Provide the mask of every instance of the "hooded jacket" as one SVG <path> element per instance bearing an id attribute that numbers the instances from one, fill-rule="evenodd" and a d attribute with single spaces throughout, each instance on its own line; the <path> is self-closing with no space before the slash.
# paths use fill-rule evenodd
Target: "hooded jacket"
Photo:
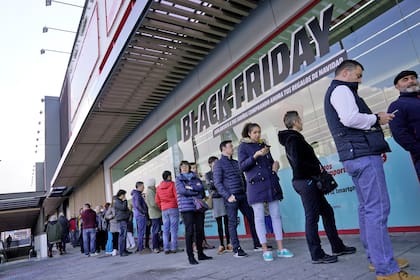
<path id="1" fill-rule="evenodd" d="M 178 208 L 177 199 L 177 195 L 176 190 L 175 183 L 171 181 L 162 181 L 159 185 L 156 191 L 156 195 L 155 199 L 156 203 L 158 206 L 162 211 L 173 208 Z"/>
<path id="2" fill-rule="evenodd" d="M 148 212 L 150 220 L 151 219 L 157 219 L 162 217 L 162 214 L 160 209 L 156 203 L 155 199 L 156 195 L 156 187 L 154 186 L 149 186 L 147 187 L 146 198 L 146 203 L 148 207 Z"/>
<path id="3" fill-rule="evenodd" d="M 401 92 L 399 98 L 390 104 L 388 112 L 392 112 L 398 109 L 398 113 L 395 113 L 395 117 L 389 124 L 393 136 L 397 143 L 403 147 L 406 150 L 410 152 L 415 162 L 420 160 L 420 93 L 409 93 Z"/>
<path id="4" fill-rule="evenodd" d="M 243 138 L 238 148 L 238 157 L 240 169 L 245 173 L 247 188 L 247 197 L 249 204 L 252 204 L 264 202 L 271 202 L 275 200 L 283 200 L 283 193 L 279 182 L 279 178 L 276 172 L 272 170 L 272 168 L 274 161 L 270 152 L 266 156 L 261 156 L 256 159 L 253 157 L 256 151 L 260 150 L 267 145 L 264 142 L 260 143 L 253 142 L 250 138 Z"/>
<path id="5" fill-rule="evenodd" d="M 47 238 L 48 242 L 51 243 L 61 242 L 62 232 L 62 228 L 60 223 L 56 220 L 52 221 L 49 221 L 46 228 Z"/>
<path id="6" fill-rule="evenodd" d="M 142 192 L 138 191 L 137 189 L 133 189 L 131 192 L 133 209 L 134 217 L 136 217 L 134 218 L 147 216 L 148 212 L 148 207 L 143 197 Z"/>
<path id="7" fill-rule="evenodd" d="M 286 154 L 291 167 L 293 171 L 293 180 L 309 179 L 313 176 L 318 176 L 321 172 L 319 163 L 317 158 L 312 147 L 307 143 L 302 134 L 297 131 L 289 129 L 278 132 L 278 138 L 281 145 L 285 146 Z"/>

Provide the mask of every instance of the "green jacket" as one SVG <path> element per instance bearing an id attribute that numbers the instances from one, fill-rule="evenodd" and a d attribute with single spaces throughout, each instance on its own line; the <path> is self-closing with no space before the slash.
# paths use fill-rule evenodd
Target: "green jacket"
<path id="1" fill-rule="evenodd" d="M 149 186 L 148 188 L 147 186 L 146 199 L 146 203 L 148 207 L 148 212 L 150 220 L 151 219 L 155 219 L 160 218 L 162 217 L 162 213 L 155 200 L 156 194 L 156 187 L 154 186 Z"/>
<path id="2" fill-rule="evenodd" d="M 48 222 L 46 230 L 47 235 L 47 239 L 49 243 L 52 243 L 61 242 L 62 229 L 60 223 L 57 222 L 59 221 L 52 221 Z"/>

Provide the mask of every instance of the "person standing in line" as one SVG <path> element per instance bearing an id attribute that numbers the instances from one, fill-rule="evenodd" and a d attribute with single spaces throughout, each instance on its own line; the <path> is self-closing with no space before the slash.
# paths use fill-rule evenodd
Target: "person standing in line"
<path id="1" fill-rule="evenodd" d="M 77 219 L 73 214 L 71 218 L 69 221 L 69 228 L 70 240 L 73 247 L 74 249 L 77 245 Z"/>
<path id="2" fill-rule="evenodd" d="M 77 219 L 77 225 L 79 230 L 78 241 L 80 245 L 80 250 L 83 255 L 84 253 L 84 249 L 83 232 L 83 222 L 81 214 L 82 213 L 84 209 L 82 208 L 80 208 L 79 211 L 79 215 Z"/>
<path id="3" fill-rule="evenodd" d="M 208 186 L 209 192 L 212 197 L 213 207 L 212 212 L 213 210 L 213 216 L 217 223 L 218 233 L 220 244 L 217 252 L 219 255 L 225 252 L 233 252 L 233 247 L 230 240 L 228 218 L 223 198 L 217 191 L 217 189 L 214 184 L 213 168 L 218 159 L 217 157 L 213 156 L 208 158 L 208 163 L 210 167 L 210 171 L 205 174 L 206 182 Z M 226 239 L 226 248 L 224 244 L 223 223 L 224 227 Z"/>
<path id="4" fill-rule="evenodd" d="M 127 226 L 127 241 L 126 248 L 130 249 L 131 250 L 136 248 L 135 240 L 133 234 L 134 230 L 133 219 L 133 215 L 132 206 L 130 203 L 129 207 L 129 211 L 130 213 Z"/>
<path id="5" fill-rule="evenodd" d="M 146 202 L 143 196 L 144 187 L 144 183 L 141 181 L 137 181 L 135 187 L 131 192 L 134 215 L 136 222 L 138 238 L 137 250 L 135 251 L 144 254 L 151 252 L 145 249 L 144 244 L 144 237 L 146 229 L 148 209 Z"/>
<path id="6" fill-rule="evenodd" d="M 116 256 L 117 255 L 119 242 L 118 243 L 119 237 L 119 233 L 120 229 L 119 222 L 117 221 L 115 208 L 114 207 L 115 201 L 115 197 L 111 205 L 110 205 L 108 209 L 105 214 L 105 218 L 108 222 L 109 228 L 110 233 L 111 231 L 112 239 L 112 256 Z"/>
<path id="7" fill-rule="evenodd" d="M 204 188 L 202 183 L 195 173 L 190 171 L 190 163 L 187 161 L 181 161 L 180 166 L 180 173 L 176 178 L 176 184 L 177 200 L 180 212 L 183 218 L 185 229 L 185 235 L 186 251 L 188 258 L 190 264 L 194 265 L 198 263 L 194 256 L 193 249 L 193 245 L 194 233 L 196 237 L 197 252 L 198 254 L 198 260 L 207 260 L 213 258 L 204 254 L 202 245 L 203 239 L 202 233 L 203 231 L 204 212 L 197 210 L 193 199 L 203 199 L 202 195 Z"/>
<path id="8" fill-rule="evenodd" d="M 165 254 L 176 253 L 178 249 L 177 246 L 178 232 L 179 216 L 179 212 L 177 200 L 177 196 L 175 184 L 172 180 L 172 176 L 170 171 L 164 171 L 162 175 L 163 180 L 159 185 L 157 189 L 156 194 L 155 200 L 157 205 L 162 211 L 163 224 L 163 242 L 164 250 Z M 171 242 L 168 242 L 170 238 Z"/>
<path id="9" fill-rule="evenodd" d="M 327 90 L 324 101 L 324 108 L 327 122 L 336 146 L 339 158 L 347 172 L 352 178 L 355 185 L 359 203 L 359 214 L 360 236 L 368 258 L 372 263 L 376 273 L 377 280 L 396 279 L 420 279 L 420 276 L 413 276 L 401 270 L 400 266 L 408 266 L 408 261 L 401 259 L 395 260 L 387 225 L 390 209 L 390 202 L 384 173 L 382 153 L 390 152 L 389 144 L 385 141 L 381 125 L 388 124 L 396 115 L 383 112 L 374 114 L 363 99 L 358 94 L 358 86 L 362 79 L 364 67 L 356 60 L 345 60 L 335 69 L 335 77 Z"/>
<path id="10" fill-rule="evenodd" d="M 237 232 L 237 221 L 238 209 L 242 213 L 249 223 L 254 245 L 254 250 L 258 250 L 261 246 L 255 227 L 254 220 L 254 213 L 247 201 L 246 194 L 246 188 L 242 172 L 241 171 L 238 162 L 232 158 L 234 150 L 231 140 L 225 140 L 218 145 L 221 152 L 221 158 L 216 161 L 213 167 L 213 174 L 214 184 L 219 194 L 223 197 L 228 217 L 228 225 L 231 242 L 233 247 L 234 257 L 242 258 L 247 256 L 247 253 L 241 248 Z"/>
<path id="11" fill-rule="evenodd" d="M 316 181 L 312 178 L 321 174 L 319 161 L 313 149 L 300 132 L 303 130 L 303 123 L 297 111 L 288 111 L 284 117 L 284 123 L 287 129 L 279 132 L 278 137 L 280 144 L 285 147 L 287 157 L 293 172 L 292 184 L 295 190 L 300 196 L 303 204 L 305 215 L 305 229 L 306 239 L 312 259 L 312 263 L 316 264 L 337 262 L 337 256 L 347 254 L 352 254 L 356 252 L 356 247 L 346 247 L 338 234 L 335 222 L 334 213 L 333 209 L 323 194 L 316 186 Z M 326 254 L 322 248 L 318 232 L 318 228 L 319 216 L 322 216 L 323 225 L 332 248 L 332 255 Z"/>
<path id="12" fill-rule="evenodd" d="M 48 251 L 48 257 L 53 257 L 52 251 L 54 244 L 58 244 L 59 249 L 61 255 L 62 248 L 61 239 L 62 235 L 62 231 L 61 224 L 57 221 L 57 217 L 56 215 L 52 215 L 49 219 L 47 223 L 46 228 L 45 230 L 47 235 Z M 11 236 L 10 239 L 11 241 Z"/>
<path id="13" fill-rule="evenodd" d="M 202 175 L 198 169 L 198 164 L 195 162 L 190 162 L 191 169 L 192 170 L 190 171 L 198 175 L 197 176 L 201 181 Z M 203 249 L 214 249 L 215 247 L 207 242 L 205 232 L 205 227 L 203 227 L 203 233 L 202 231 L 203 239 Z M 205 189 L 203 189 L 203 193 L 202 196 L 205 197 L 206 195 Z M 205 223 L 205 214 L 203 217 L 203 226 Z M 196 250 L 196 248 L 195 244 L 193 244 L 194 250 Z"/>
<path id="14" fill-rule="evenodd" d="M 154 253 L 160 253 L 160 236 L 159 236 L 161 221 L 162 214 L 160 209 L 156 203 L 155 199 L 156 195 L 155 179 L 148 179 L 146 182 L 146 189 L 147 187 L 146 196 L 146 203 L 148 207 L 148 212 L 152 225 L 151 233 L 152 235 L 152 248 Z"/>
<path id="15" fill-rule="evenodd" d="M 406 70 L 399 73 L 394 80 L 394 85 L 396 89 L 400 91 L 400 95 L 398 99 L 391 103 L 388 109 L 388 112 L 395 112 L 395 117 L 389 124 L 393 137 L 398 144 L 410 153 L 413 161 L 418 178 L 420 181 L 420 86 L 417 73 L 411 70 Z"/>
<path id="16" fill-rule="evenodd" d="M 96 212 L 92 210 L 90 204 L 85 202 L 84 206 L 83 211 L 81 215 L 83 222 L 83 232 L 84 250 L 84 254 L 89 257 L 90 256 L 97 256 L 96 249 L 96 237 L 97 225 Z"/>
<path id="17" fill-rule="evenodd" d="M 119 224 L 118 250 L 121 257 L 128 256 L 132 252 L 127 251 L 126 247 L 127 229 L 127 225 L 130 213 L 129 214 L 128 203 L 126 197 L 126 191 L 121 189 L 117 192 L 116 197 L 114 202 L 115 214 L 116 219 Z"/>
<path id="18" fill-rule="evenodd" d="M 66 243 L 69 238 L 69 222 L 62 212 L 59 215 L 59 217 L 58 222 L 60 223 L 62 231 L 61 241 L 61 245 L 60 254 L 61 255 L 66 253 Z"/>
<path id="19" fill-rule="evenodd" d="M 100 253 L 101 250 L 105 251 L 105 249 L 107 238 L 107 223 L 105 218 L 104 215 L 105 214 L 104 209 L 102 206 L 96 206 L 95 211 L 97 214 L 97 222 L 98 228 L 96 236 L 96 253 Z"/>
<path id="20" fill-rule="evenodd" d="M 264 203 L 268 204 L 277 246 L 277 257 L 293 257 L 293 253 L 283 247 L 283 236 L 279 202 L 284 198 L 277 174 L 279 167 L 279 163 L 274 161 L 270 152 L 270 146 L 261 138 L 261 129 L 259 125 L 255 123 L 248 123 L 243 127 L 241 143 L 238 148 L 238 157 L 240 169 L 245 173 L 247 184 L 247 198 L 254 211 L 255 223 L 257 233 L 262 245 L 263 257 L 265 261 L 273 261 L 273 254 L 267 247 L 265 222 Z"/>

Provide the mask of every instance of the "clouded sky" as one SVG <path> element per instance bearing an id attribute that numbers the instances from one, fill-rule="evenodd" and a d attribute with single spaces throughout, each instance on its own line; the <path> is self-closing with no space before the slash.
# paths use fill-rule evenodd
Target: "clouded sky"
<path id="1" fill-rule="evenodd" d="M 59 96 L 65 72 L 69 58 L 69 54 L 56 53 L 48 51 L 41 56 L 40 49 L 46 49 L 71 52 L 75 34 L 56 31 L 51 29 L 46 33 L 41 32 L 44 26 L 67 30 L 76 31 L 83 9 L 52 2 L 51 6 L 45 7 L 45 0 L 21 0 L 19 1 L 4 1 L 0 10 L 0 25 L 2 30 L 0 44 L 0 130 L 0 193 L 35 191 L 34 163 L 44 160 L 44 115 L 40 112 L 44 110 L 41 100 L 44 96 Z M 62 1 L 79 5 L 84 5 L 84 0 L 65 0 Z"/>

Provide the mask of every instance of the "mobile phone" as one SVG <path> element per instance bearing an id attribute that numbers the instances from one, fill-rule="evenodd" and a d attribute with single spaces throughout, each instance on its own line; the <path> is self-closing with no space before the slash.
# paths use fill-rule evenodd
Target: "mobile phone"
<path id="1" fill-rule="evenodd" d="M 390 114 L 394 114 L 398 112 L 400 110 L 397 109 Z"/>

